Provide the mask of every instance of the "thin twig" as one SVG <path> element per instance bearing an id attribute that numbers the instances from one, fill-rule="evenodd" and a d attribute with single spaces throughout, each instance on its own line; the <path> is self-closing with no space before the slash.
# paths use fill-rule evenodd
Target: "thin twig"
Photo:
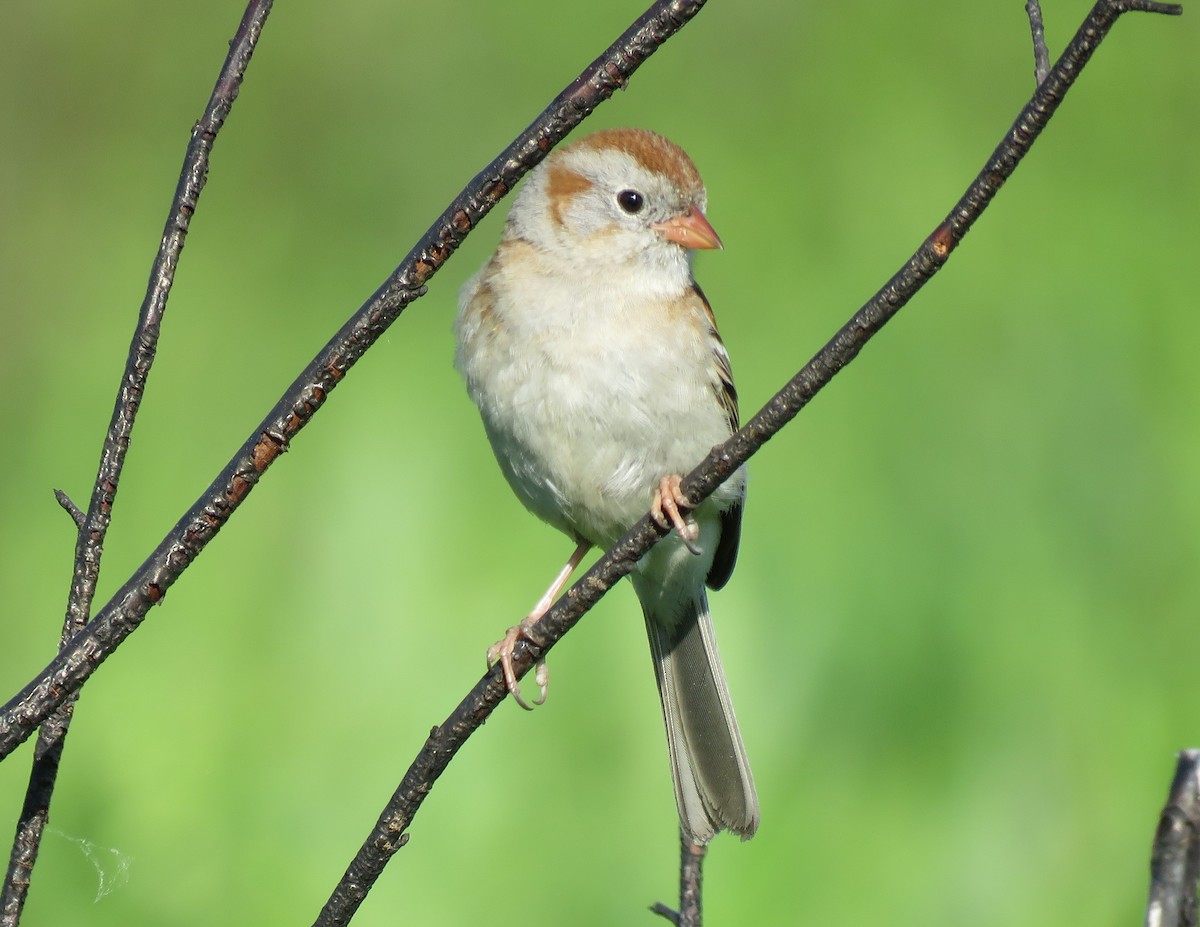
<path id="1" fill-rule="evenodd" d="M 1035 64 L 1035 82 L 1039 85 L 1044 81 L 1049 72 L 1049 58 L 1045 38 L 1042 13 L 1039 0 L 1027 0 L 1026 8 L 1031 30 Z"/>
<path id="2" fill-rule="evenodd" d="M 682 487 L 693 506 L 707 497 L 792 419 L 939 270 L 1026 154 L 1119 16 L 1132 10 L 1178 14 L 1182 7 L 1139 0 L 1103 0 L 1096 4 L 1064 52 L 960 200 L 900 270 L 852 318 L 740 431 L 712 450 L 706 459 L 682 480 Z M 466 695 L 443 724 L 433 729 L 317 920 L 317 927 L 343 926 L 383 870 L 434 783 L 466 741 L 508 694 L 501 670 L 496 666 Z M 648 515 L 639 521 L 551 607 L 516 648 L 513 666 L 520 678 L 623 577 L 665 533 Z"/>
<path id="3" fill-rule="evenodd" d="M 1197 889 L 1200 882 L 1200 750 L 1185 750 L 1180 753 L 1168 798 L 1161 814 L 1153 845 L 1151 861 L 1151 881 L 1145 923 L 1146 927 L 1197 927 Z"/>
<path id="4" fill-rule="evenodd" d="M 677 927 L 680 927 L 680 916 L 678 912 L 662 902 L 656 902 L 649 907 L 651 913 L 661 916 Z"/>
<path id="5" fill-rule="evenodd" d="M 131 434 L 155 355 L 166 305 L 188 228 L 206 178 L 210 154 L 216 137 L 231 108 L 271 5 L 271 0 L 250 0 L 203 114 L 193 131 L 139 314 L 102 451 L 88 509 L 85 516 L 63 491 L 55 491 L 59 503 L 70 513 L 78 527 L 73 576 L 60 643 L 61 648 L 87 624 L 98 580 L 103 547 Z M 41 726 L 22 810 L 17 826 L 0 901 L 0 927 L 14 927 L 19 922 L 46 822 L 77 692 L 72 693 Z"/>
<path id="6" fill-rule="evenodd" d="M 70 516 L 78 529 L 82 530 L 86 522 L 86 515 L 78 508 L 70 497 L 65 491 L 56 489 L 54 493 L 56 500 L 60 505 Z"/>

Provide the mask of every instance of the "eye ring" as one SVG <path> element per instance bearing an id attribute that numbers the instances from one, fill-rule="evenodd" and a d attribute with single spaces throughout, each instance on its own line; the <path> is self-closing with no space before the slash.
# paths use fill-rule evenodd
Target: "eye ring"
<path id="1" fill-rule="evenodd" d="M 616 197 L 617 202 L 621 209 L 627 213 L 633 215 L 641 212 L 645 205 L 645 197 L 639 192 L 632 189 L 627 189 L 619 192 Z"/>

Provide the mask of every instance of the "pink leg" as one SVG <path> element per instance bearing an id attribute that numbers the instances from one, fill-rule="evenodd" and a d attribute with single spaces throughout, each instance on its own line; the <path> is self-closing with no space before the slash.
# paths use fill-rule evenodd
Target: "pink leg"
<path id="1" fill-rule="evenodd" d="M 551 585 L 532 610 L 518 625 L 508 629 L 503 639 L 489 648 L 487 658 L 489 667 L 501 662 L 507 688 L 517 703 L 528 711 L 533 709 L 522 697 L 512 664 L 513 651 L 519 640 L 528 637 L 528 631 L 546 613 L 565 587 L 570 577 L 590 548 L 590 543 L 582 542 L 577 547 Z M 540 696 L 533 701 L 535 705 L 543 704 L 546 697 L 548 681 L 548 670 L 544 658 L 539 658 L 535 666 L 535 678 L 540 690 Z"/>
<path id="2" fill-rule="evenodd" d="M 697 555 L 701 552 L 695 545 L 700 535 L 699 527 L 693 519 L 684 513 L 691 507 L 681 491 L 681 475 L 674 474 L 662 478 L 651 505 L 651 517 L 660 527 L 668 529 L 673 527 L 682 542 L 692 554 Z"/>

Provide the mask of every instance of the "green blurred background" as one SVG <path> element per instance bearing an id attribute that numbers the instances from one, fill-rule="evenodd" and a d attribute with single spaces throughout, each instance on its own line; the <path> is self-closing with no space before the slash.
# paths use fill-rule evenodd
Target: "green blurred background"
<path id="1" fill-rule="evenodd" d="M 1140 921 L 1150 841 L 1178 748 L 1200 745 L 1200 325 L 1196 297 L 1200 234 L 1200 9 L 1179 20 L 1135 15 L 1120 23 L 1034 152 L 943 273 L 754 463 L 739 571 L 713 609 L 764 809 L 754 842 L 718 839 L 707 860 L 707 911 L 711 924 L 1129 925 Z M 481 674 L 485 648 L 536 599 L 570 547 L 511 498 L 451 363 L 455 292 L 496 243 L 502 206 L 358 367 L 217 540 L 86 689 L 74 723 L 25 925 L 300 924 L 311 921 L 425 736 Z M 372 292 L 458 189 L 643 9 L 640 4 L 470 3 L 281 3 L 272 16 L 216 155 L 178 276 L 106 547 L 100 601 L 144 559 L 327 337 Z M 643 125 L 677 139 L 699 163 L 726 251 L 697 261 L 735 365 L 745 415 L 757 409 L 907 256 L 959 196 L 1033 88 L 1023 1 L 969 3 L 713 3 L 584 126 Z M 0 687 L 7 698 L 52 655 L 70 575 L 74 531 L 50 493 L 57 486 L 85 503 L 138 305 L 186 143 L 242 10 L 238 2 L 102 4 L 68 0 L 0 9 L 0 331 L 6 423 L 0 449 Z M 551 701 L 531 716 L 506 703 L 441 780 L 355 924 L 655 924 L 645 905 L 676 896 L 675 814 L 641 618 L 630 590 L 617 588 L 553 654 Z M 18 812 L 31 752 L 28 744 L 0 766 L 3 840 Z M 1059 50 L 1088 8 L 1082 0 L 1047 0 L 1048 41 Z"/>

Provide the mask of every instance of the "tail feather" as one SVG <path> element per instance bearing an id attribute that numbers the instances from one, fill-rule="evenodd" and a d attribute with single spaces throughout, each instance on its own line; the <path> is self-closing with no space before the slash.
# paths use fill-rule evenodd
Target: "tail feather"
<path id="1" fill-rule="evenodd" d="M 759 822 L 759 807 L 750 769 L 721 666 L 705 593 L 702 588 L 681 620 L 653 615 L 650 609 L 643 609 L 661 698 L 678 809 L 682 827 L 694 842 L 705 845 L 719 829 L 729 829 L 746 839 L 754 835 Z"/>

